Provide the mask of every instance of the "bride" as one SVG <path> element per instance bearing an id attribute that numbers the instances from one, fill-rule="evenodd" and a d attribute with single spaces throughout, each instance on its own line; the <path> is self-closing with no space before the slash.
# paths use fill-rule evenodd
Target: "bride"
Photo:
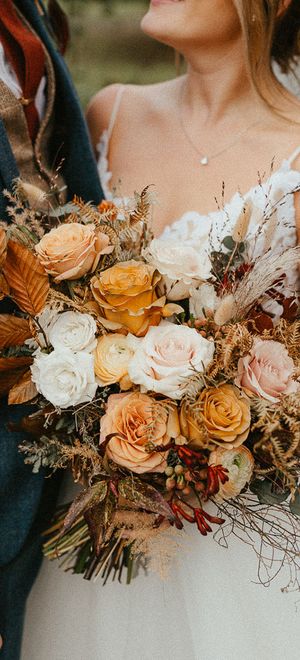
<path id="1" fill-rule="evenodd" d="M 108 198 L 132 193 L 154 183 L 158 201 L 154 209 L 153 227 L 155 234 L 196 242 L 212 223 L 219 221 L 226 212 L 234 222 L 239 212 L 241 196 L 262 209 L 268 194 L 276 200 L 300 186 L 300 102 L 276 80 L 270 64 L 274 61 L 286 73 L 298 54 L 300 30 L 300 0 L 152 0 L 142 23 L 142 29 L 150 36 L 175 48 L 187 61 L 187 73 L 170 81 L 150 86 L 114 85 L 102 90 L 93 98 L 88 110 L 88 121 L 95 150 L 99 150 L 99 172 Z M 284 654 L 291 660 L 298 659 L 300 641 L 296 594 L 280 592 L 290 577 L 282 574 L 267 588 L 257 584 L 256 557 L 249 547 L 233 537 L 229 541 L 229 551 L 222 548 L 211 538 L 202 538 L 189 529 L 181 562 L 173 566 L 169 578 L 163 582 L 156 574 L 142 575 L 130 585 L 89 583 L 58 570 L 58 566 L 45 563 L 29 601 L 22 659 L 27 660 L 238 660 L 281 660 Z M 295 245 L 300 234 L 300 193 L 285 195 L 280 211 L 273 245 Z M 215 198 L 222 204 L 223 181 L 225 210 L 218 210 Z"/>

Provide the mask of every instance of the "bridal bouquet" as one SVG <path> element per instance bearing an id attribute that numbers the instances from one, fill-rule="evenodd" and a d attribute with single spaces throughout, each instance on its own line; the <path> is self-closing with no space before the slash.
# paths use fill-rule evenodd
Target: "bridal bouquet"
<path id="1" fill-rule="evenodd" d="M 1 297 L 10 297 L 19 310 L 0 317 L 0 386 L 10 405 L 33 402 L 32 413 L 23 418 L 20 426 L 29 436 L 20 448 L 34 471 L 66 469 L 82 487 L 70 504 L 61 506 L 45 536 L 44 553 L 51 559 L 62 556 L 64 566 L 86 577 L 121 577 L 124 569 L 129 583 L 136 566 L 169 559 L 179 546 L 180 530 L 191 525 L 204 537 L 213 532 L 217 541 L 224 546 L 231 532 L 253 546 L 258 555 L 260 580 L 268 584 L 273 563 L 289 564 L 292 583 L 296 585 L 299 560 L 300 470 L 300 324 L 298 292 L 289 289 L 289 277 L 298 270 L 300 249 L 270 250 L 278 206 L 269 204 L 261 217 L 249 202 L 244 202 L 234 224 L 229 216 L 220 228 L 211 228 L 199 244 L 152 238 L 150 221 L 151 197 L 148 188 L 126 205 L 104 202 L 97 208 L 76 198 L 69 204 L 52 208 L 51 199 L 19 181 L 7 201 L 12 224 L 0 228 Z"/>

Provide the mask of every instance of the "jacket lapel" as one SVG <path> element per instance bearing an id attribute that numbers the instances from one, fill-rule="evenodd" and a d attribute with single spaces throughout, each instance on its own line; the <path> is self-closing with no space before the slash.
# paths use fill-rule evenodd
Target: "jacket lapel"
<path id="1" fill-rule="evenodd" d="M 18 168 L 6 133 L 6 130 L 4 124 L 0 118 L 0 166 L 1 178 L 3 182 L 5 188 L 11 190 L 12 181 L 19 176 Z"/>

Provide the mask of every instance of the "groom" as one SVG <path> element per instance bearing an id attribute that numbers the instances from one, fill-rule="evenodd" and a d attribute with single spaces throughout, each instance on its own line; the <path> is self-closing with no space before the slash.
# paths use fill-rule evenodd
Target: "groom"
<path id="1" fill-rule="evenodd" d="M 0 219 L 7 219 L 4 189 L 12 190 L 13 180 L 20 176 L 27 182 L 47 190 L 55 165 L 62 163 L 59 178 L 60 187 L 65 185 L 69 200 L 74 194 L 97 203 L 103 198 L 86 128 L 79 104 L 61 54 L 67 32 L 67 26 L 63 13 L 55 0 L 49 0 L 47 6 L 40 0 L 1 0 L 0 5 Z M 23 406 L 8 406 L 2 398 L 0 429 L 0 631 L 2 647 L 0 660 L 19 660 L 23 619 L 26 599 L 39 567 L 41 551 L 39 534 L 55 502 L 54 483 L 49 480 L 43 481 L 43 474 L 33 475 L 30 467 L 24 465 L 22 456 L 18 452 L 18 445 L 22 438 L 20 433 L 9 433 L 7 423 L 21 418 L 26 413 Z M 4 300 L 0 305 L 0 313 L 11 311 L 11 303 Z"/>

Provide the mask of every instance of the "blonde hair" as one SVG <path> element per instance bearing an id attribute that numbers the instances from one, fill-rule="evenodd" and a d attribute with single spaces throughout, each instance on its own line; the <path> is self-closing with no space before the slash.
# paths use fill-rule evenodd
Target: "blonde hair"
<path id="1" fill-rule="evenodd" d="M 240 19 L 245 39 L 246 53 L 250 77 L 254 86 L 261 97 L 271 105 L 265 96 L 266 83 L 271 94 L 278 92 L 278 84 L 272 72 L 272 64 L 274 60 L 285 74 L 292 70 L 297 58 L 300 54 L 300 0 L 292 0 L 287 9 L 283 9 L 283 0 L 234 0 Z"/>

